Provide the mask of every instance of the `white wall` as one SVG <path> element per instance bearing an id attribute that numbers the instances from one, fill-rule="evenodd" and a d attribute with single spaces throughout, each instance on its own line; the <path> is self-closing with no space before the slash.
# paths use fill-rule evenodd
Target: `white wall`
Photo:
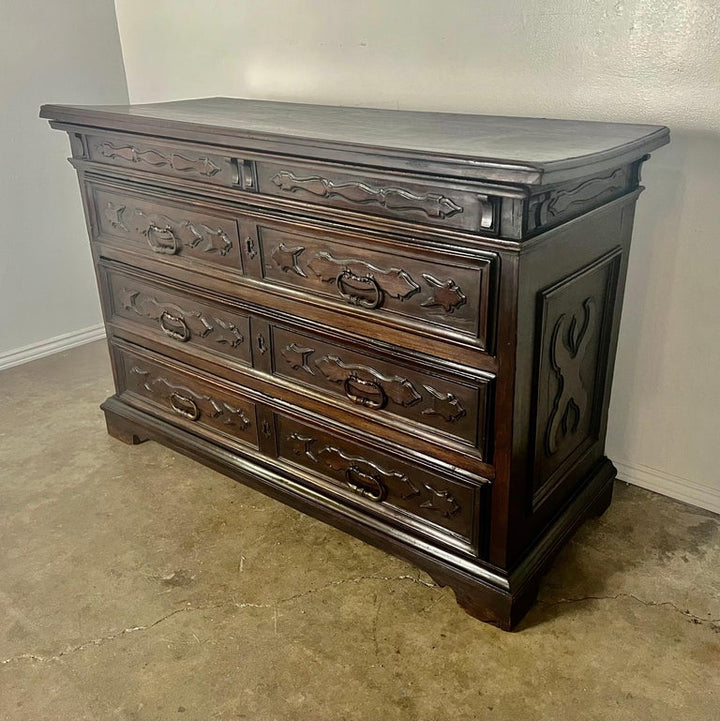
<path id="1" fill-rule="evenodd" d="M 720 441 L 718 423 L 720 336 L 720 224 L 717 209 L 720 197 L 720 5 L 712 0 L 524 0 L 513 2 L 478 0 L 284 0 L 280 3 L 227 0 L 115 0 L 131 101 L 136 102 L 220 95 L 387 107 L 661 123 L 672 127 L 673 144 L 657 152 L 645 170 L 646 193 L 640 198 L 612 402 L 608 454 L 618 462 L 622 477 L 720 511 L 720 474 L 713 459 Z"/>
<path id="2" fill-rule="evenodd" d="M 67 135 L 50 129 L 46 121 L 38 118 L 39 105 L 48 102 L 79 103 L 127 102 L 127 90 L 113 3 L 109 0 L 2 0 L 0 18 L 0 156 L 2 160 L 0 184 L 0 368 L 56 348 L 58 335 L 64 344 L 101 335 L 101 317 L 75 171 L 65 159 L 70 155 Z"/>

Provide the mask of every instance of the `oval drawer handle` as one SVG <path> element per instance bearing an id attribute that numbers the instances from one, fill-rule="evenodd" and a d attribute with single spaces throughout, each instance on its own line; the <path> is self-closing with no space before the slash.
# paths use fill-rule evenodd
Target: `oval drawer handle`
<path id="1" fill-rule="evenodd" d="M 345 472 L 345 480 L 348 486 L 356 493 L 361 496 L 376 502 L 383 501 L 387 494 L 387 490 L 383 483 L 375 476 L 365 472 L 355 465 L 350 465 Z"/>
<path id="2" fill-rule="evenodd" d="M 345 269 L 337 276 L 336 285 L 339 293 L 344 300 L 353 305 L 368 309 L 375 309 L 379 307 L 383 300 L 383 292 L 376 280 L 372 275 L 359 276 L 346 269 Z M 360 294 L 362 286 L 366 286 L 375 297 L 367 297 Z M 356 287 L 352 287 L 351 283 L 355 283 Z"/>
<path id="3" fill-rule="evenodd" d="M 189 340 L 191 336 L 191 332 L 187 324 L 183 318 L 179 316 L 174 316 L 167 311 L 163 311 L 160 316 L 159 323 L 162 330 L 167 336 L 181 342 L 185 342 Z"/>
<path id="4" fill-rule="evenodd" d="M 353 403 L 372 409 L 381 409 L 387 404 L 387 396 L 383 388 L 378 382 L 363 380 L 354 375 L 349 375 L 344 381 L 343 387 L 346 395 Z"/>
<path id="5" fill-rule="evenodd" d="M 200 410 L 195 402 L 190 398 L 173 391 L 170 395 L 170 402 L 174 411 L 185 418 L 195 422 L 200 416 Z"/>
<path id="6" fill-rule="evenodd" d="M 165 254 L 177 254 L 180 248 L 180 244 L 179 240 L 169 225 L 162 228 L 151 222 L 145 232 L 150 247 L 153 252 Z"/>

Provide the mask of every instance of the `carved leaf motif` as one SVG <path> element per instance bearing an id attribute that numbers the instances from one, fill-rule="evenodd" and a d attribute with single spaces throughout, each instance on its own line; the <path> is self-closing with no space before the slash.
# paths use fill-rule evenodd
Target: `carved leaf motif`
<path id="1" fill-rule="evenodd" d="M 245 339 L 243 335 L 237 327 L 231 322 L 216 318 L 212 318 L 215 323 L 214 328 L 216 332 L 213 339 L 220 344 L 226 344 L 233 348 L 237 347 L 243 343 Z"/>
<path id="2" fill-rule="evenodd" d="M 291 444 L 291 450 L 294 455 L 307 457 L 314 462 L 317 462 L 317 459 L 310 448 L 317 440 L 309 436 L 305 436 L 294 431 L 287 439 Z"/>
<path id="3" fill-rule="evenodd" d="M 423 415 L 437 415 L 442 417 L 449 422 L 454 422 L 466 415 L 466 411 L 453 393 L 443 393 L 428 385 L 423 386 L 430 394 L 433 400 L 432 406 L 421 411 Z"/>
<path id="4" fill-rule="evenodd" d="M 465 304 L 467 299 L 465 295 L 457 285 L 454 280 L 441 281 L 429 274 L 423 274 L 423 277 L 432 289 L 432 295 L 421 303 L 421 307 L 429 307 L 440 306 L 448 313 L 452 313 L 459 307 Z"/>
<path id="5" fill-rule="evenodd" d="M 308 360 L 310 355 L 315 352 L 313 348 L 308 348 L 302 347 L 293 342 L 287 345 L 281 350 L 281 354 L 291 367 L 296 370 L 301 368 L 313 376 L 314 372 L 308 364 Z"/>
<path id="6" fill-rule="evenodd" d="M 434 511 L 446 518 L 450 518 L 461 510 L 460 506 L 448 490 L 443 489 L 439 490 L 427 483 L 423 483 L 424 487 L 431 493 L 431 497 L 420 504 L 421 508 Z"/>
<path id="7" fill-rule="evenodd" d="M 305 251 L 305 247 L 299 246 L 288 248 L 283 242 L 272 251 L 271 256 L 281 270 L 286 272 L 291 270 L 301 277 L 306 277 L 305 273 L 299 265 L 299 256 Z"/>
<path id="8" fill-rule="evenodd" d="M 325 282 L 334 282 L 343 271 L 347 271 L 359 277 L 366 276 L 372 277 L 380 289 L 387 295 L 397 299 L 404 300 L 419 292 L 420 288 L 405 270 L 397 269 L 384 270 L 359 260 L 351 259 L 336 259 L 329 253 L 324 250 L 315 255 L 308 265 L 315 275 Z"/>
<path id="9" fill-rule="evenodd" d="M 121 205 L 108 201 L 103 212 L 105 218 L 113 228 L 128 231 L 128 229 L 124 223 L 122 217 L 127 208 L 126 205 Z"/>
<path id="10" fill-rule="evenodd" d="M 566 313 L 560 315 L 553 330 L 550 348 L 551 363 L 558 379 L 558 388 L 553 404 L 545 436 L 545 451 L 548 456 L 555 454 L 558 450 L 561 440 L 577 431 L 580 421 L 587 412 L 588 402 L 588 392 L 581 376 L 582 363 L 594 330 L 595 320 L 595 301 L 589 297 L 583 301 L 583 322 L 581 327 L 577 328 L 577 318 L 574 313 L 568 324 Z"/>
<path id="11" fill-rule="evenodd" d="M 315 364 L 325 377 L 335 383 L 343 383 L 351 376 L 367 382 L 378 383 L 389 399 L 399 405 L 407 407 L 419 402 L 422 397 L 408 379 L 397 376 L 385 376 L 374 369 L 365 366 L 346 364 L 337 356 L 328 355 L 316 360 Z"/>
<path id="12" fill-rule="evenodd" d="M 446 197 L 436 193 L 417 194 L 409 190 L 398 187 L 376 187 L 360 182 L 337 183 L 321 176 L 298 177 L 291 172 L 283 170 L 276 174 L 272 180 L 282 191 L 294 193 L 298 191 L 304 191 L 313 195 L 326 198 L 340 197 L 348 201 L 362 205 L 374 203 L 392 210 L 403 212 L 412 211 L 419 211 L 432 218 L 444 219 L 463 212 L 463 207 Z"/>

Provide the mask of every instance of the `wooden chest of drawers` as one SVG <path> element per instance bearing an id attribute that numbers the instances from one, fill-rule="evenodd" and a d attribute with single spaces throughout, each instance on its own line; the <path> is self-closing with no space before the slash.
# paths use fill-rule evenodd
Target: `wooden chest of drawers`
<path id="1" fill-rule="evenodd" d="M 615 470 L 604 454 L 605 429 L 626 264 L 641 164 L 670 135 L 664 127 L 335 108 L 216 98 L 130 107 L 43 106 L 41 116 L 68 133 L 82 192 L 115 375 L 116 393 L 103 404 L 110 434 L 131 443 L 155 439 L 414 563 L 455 590 L 460 605 L 479 618 L 510 629 L 533 602 L 542 571 L 585 516 L 603 511 L 610 500 Z"/>

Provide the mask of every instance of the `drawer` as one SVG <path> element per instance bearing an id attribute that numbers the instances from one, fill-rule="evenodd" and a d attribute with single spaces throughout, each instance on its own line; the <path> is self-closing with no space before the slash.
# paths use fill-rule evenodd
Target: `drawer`
<path id="1" fill-rule="evenodd" d="M 369 173 L 352 168 L 340 169 L 336 166 L 303 164 L 288 162 L 273 162 L 260 160 L 255 163 L 259 193 L 310 203 L 396 219 L 491 235 L 497 234 L 497 202 L 490 196 L 467 185 L 426 180 L 422 178 Z"/>
<path id="2" fill-rule="evenodd" d="M 118 392 L 123 400 L 131 405 L 150 410 L 156 414 L 191 430 L 201 430 L 217 440 L 258 447 L 257 421 L 255 404 L 238 393 L 231 392 L 191 373 L 170 366 L 159 360 L 155 360 L 115 346 L 114 351 L 116 377 Z"/>
<path id="3" fill-rule="evenodd" d="M 377 422 L 399 426 L 407 434 L 409 423 L 434 444 L 439 442 L 438 435 L 455 440 L 472 448 L 482 460 L 488 460 L 489 448 L 487 429 L 490 411 L 492 376 L 479 377 L 472 380 L 444 373 L 429 366 L 411 364 L 400 356 L 390 357 L 334 343 L 315 335 L 277 324 L 272 324 L 272 374 L 320 391 L 326 397 L 339 400 L 349 409 L 362 414 Z"/>
<path id="4" fill-rule="evenodd" d="M 226 155 L 213 153 L 188 145 L 168 143 L 159 140 L 117 135 L 89 135 L 86 140 L 90 161 L 162 175 L 188 179 L 216 185 L 233 186 L 238 184 L 238 169 L 243 167 L 242 162 Z"/>
<path id="5" fill-rule="evenodd" d="M 95 216 L 96 236 L 113 240 L 149 257 L 157 257 L 172 263 L 181 258 L 206 266 L 217 266 L 242 272 L 242 259 L 236 218 L 232 215 L 196 210 L 189 202 L 169 199 L 163 201 L 127 191 L 118 192 L 89 184 L 88 198 Z"/>
<path id="6" fill-rule="evenodd" d="M 102 274 L 107 295 L 106 317 L 109 322 L 118 325 L 140 326 L 149 330 L 159 339 L 186 346 L 191 349 L 197 348 L 244 365 L 252 365 L 250 317 L 246 314 L 219 304 L 204 302 L 191 295 L 169 289 L 165 286 L 147 281 L 136 276 L 108 269 L 106 265 L 100 263 L 99 268 Z"/>
<path id="7" fill-rule="evenodd" d="M 354 310 L 365 317 L 383 323 L 453 337 L 484 349 L 488 348 L 492 300 L 492 278 L 495 267 L 495 255 L 451 253 L 375 237 L 368 234 L 334 231 L 269 219 L 255 222 L 248 217 L 241 233 L 259 244 L 260 253 L 247 263 L 246 274 L 260 277 L 265 283 L 302 292 Z"/>
<path id="8" fill-rule="evenodd" d="M 392 517 L 395 522 L 401 520 L 420 529 L 452 534 L 473 548 L 477 548 L 481 494 L 490 485 L 456 480 L 432 471 L 423 466 L 403 460 L 398 455 L 386 453 L 362 444 L 341 438 L 336 434 L 284 415 L 275 414 L 275 426 L 278 457 L 310 471 L 362 500 L 366 508 L 377 514 Z"/>
<path id="9" fill-rule="evenodd" d="M 199 350 L 217 357 L 216 363 L 249 366 L 290 384 L 291 390 L 305 397 L 308 388 L 316 391 L 321 401 L 363 416 L 371 422 L 392 426 L 406 435 L 411 425 L 427 441 L 437 445 L 442 439 L 455 441 L 480 460 L 488 461 L 490 445 L 487 428 L 490 417 L 493 379 L 491 374 L 447 372 L 437 365 L 388 354 L 360 346 L 335 342 L 319 334 L 297 329 L 303 322 L 297 318 L 297 325 L 271 320 L 250 310 L 246 312 L 233 305 L 206 299 L 200 295 L 152 280 L 133 270 L 101 262 L 99 266 L 106 290 L 106 317 L 120 336 L 127 332 L 160 342 L 168 348 L 168 355 L 177 356 L 180 349 L 195 354 Z"/>

